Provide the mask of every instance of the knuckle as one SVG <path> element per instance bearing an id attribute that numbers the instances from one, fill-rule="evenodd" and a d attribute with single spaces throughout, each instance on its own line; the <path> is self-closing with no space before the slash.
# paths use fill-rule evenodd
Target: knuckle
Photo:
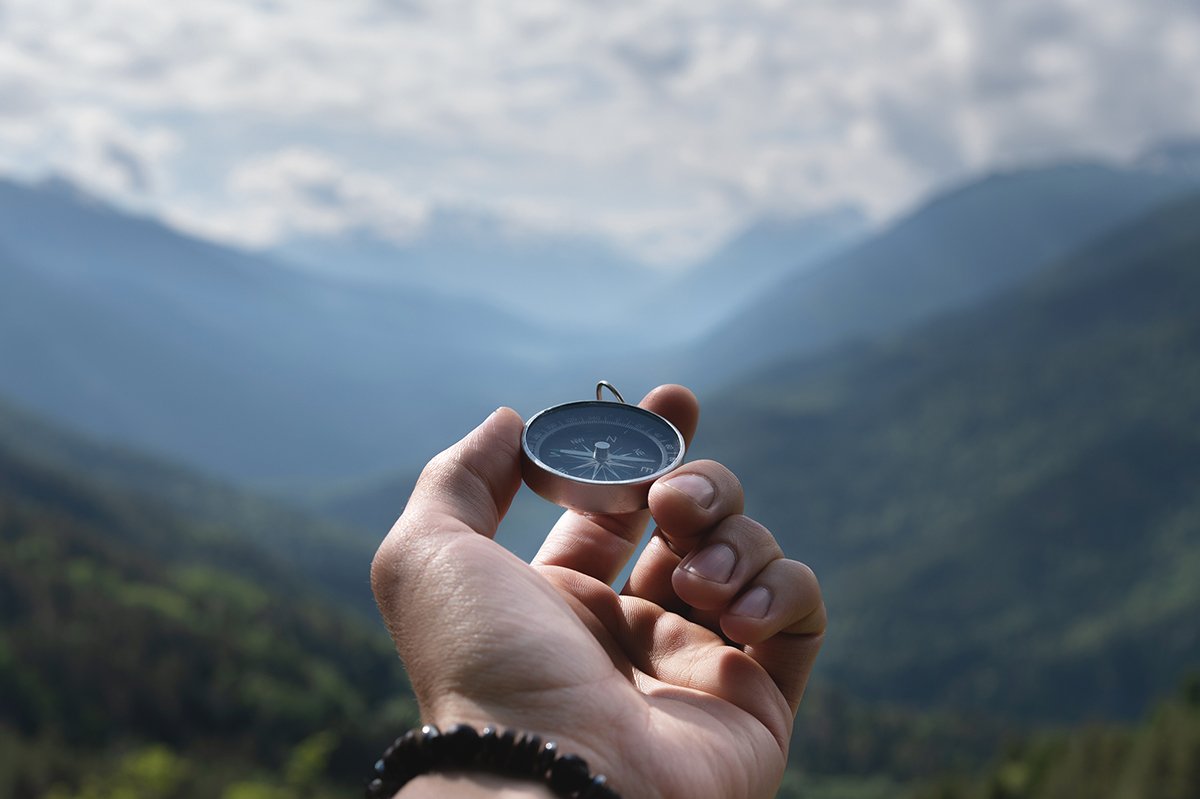
<path id="1" fill-rule="evenodd" d="M 777 558 L 783 555 L 772 533 L 765 526 L 748 516 L 738 514 L 728 518 L 719 532 L 723 538 L 745 550 L 761 553 L 769 553 Z"/>
<path id="2" fill-rule="evenodd" d="M 452 450 L 448 449 L 440 452 L 432 457 L 424 467 L 418 479 L 418 485 L 429 488 L 434 488 L 445 484 L 457 467 L 457 454 Z"/>
<path id="3" fill-rule="evenodd" d="M 394 584 L 396 576 L 396 547 L 393 534 L 389 534 L 377 549 L 372 559 L 370 567 L 370 577 L 372 590 L 377 602 L 382 605 L 387 596 L 394 590 Z"/>
<path id="4" fill-rule="evenodd" d="M 819 580 L 814 570 L 805 563 L 797 561 L 788 561 L 788 563 L 794 564 L 793 568 L 795 575 L 794 579 L 800 584 L 811 587 L 820 596 L 820 585 Z"/>
<path id="5" fill-rule="evenodd" d="M 411 555 L 411 540 L 416 525 L 411 511 L 406 511 L 396 521 L 377 549 L 372 559 L 370 569 L 370 578 L 373 594 L 382 609 L 397 592 L 402 575 L 402 568 L 405 557 Z"/>

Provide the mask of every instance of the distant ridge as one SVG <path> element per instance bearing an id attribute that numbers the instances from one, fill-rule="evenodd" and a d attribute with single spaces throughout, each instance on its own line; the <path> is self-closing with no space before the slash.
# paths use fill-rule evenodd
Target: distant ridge
<path id="1" fill-rule="evenodd" d="M 423 460 L 442 443 L 434 428 L 465 425 L 491 409 L 498 400 L 482 396 L 479 385 L 528 385 L 547 358 L 570 344 L 570 334 L 547 338 L 539 329 L 481 304 L 410 289 L 364 288 L 310 275 L 255 255 L 186 236 L 153 220 L 124 214 L 57 181 L 35 187 L 0 180 L 0 393 L 69 426 L 230 477 L 265 482 L 336 478 Z"/>
<path id="2" fill-rule="evenodd" d="M 1198 183 L 1188 178 L 1084 163 L 1060 165 L 995 174 L 939 195 L 881 233 L 811 269 L 805 269 L 780 281 L 700 344 L 689 374 L 704 382 L 714 363 L 736 364 L 736 371 L 744 373 L 789 353 L 814 353 L 849 339 L 877 336 L 1014 286 L 1099 235 L 1192 190 Z"/>
<path id="3" fill-rule="evenodd" d="M 1142 153 L 1134 163 L 1138 168 L 1157 173 L 1171 175 L 1184 175 L 1200 179 L 1200 138 L 1178 138 L 1157 143 Z"/>

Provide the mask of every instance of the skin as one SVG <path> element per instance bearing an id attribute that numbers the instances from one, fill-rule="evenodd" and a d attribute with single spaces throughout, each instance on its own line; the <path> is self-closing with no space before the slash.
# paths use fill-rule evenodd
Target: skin
<path id="1" fill-rule="evenodd" d="M 459 722 L 534 731 L 581 756 L 627 799 L 752 799 L 773 797 L 782 777 L 793 720 L 825 630 L 826 616 L 817 580 L 808 566 L 785 558 L 770 532 L 744 515 L 742 486 L 731 472 L 713 461 L 690 462 L 652 486 L 649 511 L 616 516 L 587 516 L 568 511 L 551 530 L 533 564 L 524 563 L 492 539 L 520 483 L 520 416 L 504 407 L 427 465 L 402 516 L 379 548 L 372 567 L 372 583 L 380 610 L 405 664 L 425 721 L 446 727 Z M 478 775 L 440 775 L 418 779 L 401 791 L 401 797 L 500 795 L 495 778 Z M 661 386 L 640 403 L 672 421 L 690 442 L 700 414 L 695 396 L 681 386 Z M 632 555 L 652 515 L 658 529 L 619 594 L 609 586 Z M 540 786 L 509 783 L 502 788 L 515 798 L 549 796 Z"/>

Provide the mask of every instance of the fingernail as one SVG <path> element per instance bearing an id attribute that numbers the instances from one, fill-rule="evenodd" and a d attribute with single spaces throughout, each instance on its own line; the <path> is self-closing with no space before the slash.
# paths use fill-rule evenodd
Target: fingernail
<path id="1" fill-rule="evenodd" d="M 741 616 L 751 618 L 764 618 L 768 613 L 772 600 L 771 593 L 767 587 L 757 586 L 748 591 L 734 603 L 729 610 L 730 615 Z"/>
<path id="2" fill-rule="evenodd" d="M 698 505 L 703 508 L 709 508 L 715 496 L 715 486 L 706 478 L 697 474 L 688 473 L 672 477 L 665 481 L 666 485 L 683 493 L 689 497 Z"/>
<path id="3" fill-rule="evenodd" d="M 726 583 L 732 575 L 737 560 L 735 552 L 728 546 L 724 544 L 715 544 L 704 549 L 688 558 L 681 564 L 681 568 L 704 579 L 717 583 Z"/>

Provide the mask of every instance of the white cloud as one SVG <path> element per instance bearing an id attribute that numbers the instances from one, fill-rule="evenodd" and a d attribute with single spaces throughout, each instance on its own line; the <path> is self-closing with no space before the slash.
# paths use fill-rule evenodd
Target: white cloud
<path id="1" fill-rule="evenodd" d="M 289 237 L 312 235 L 334 235 L 358 228 L 369 229 L 396 241 L 405 241 L 420 229 L 430 210 L 424 203 L 404 195 L 394 183 L 376 174 L 356 170 L 327 153 L 293 146 L 265 156 L 244 159 L 229 173 L 224 194 L 230 201 L 228 210 L 209 208 L 202 214 L 178 212 L 171 219 L 189 228 L 249 245 L 264 246 Z"/>
<path id="2" fill-rule="evenodd" d="M 856 201 L 879 215 L 891 214 L 937 183 L 993 164 L 1078 153 L 1127 157 L 1160 136 L 1200 132 L 1200 16 L 1193 4 L 1156 0 L 826 0 L 804 2 L 688 0 L 592 3 L 347 0 L 328 2 L 9 0 L 0 34 L 0 166 L 65 169 L 110 192 L 129 194 L 137 187 L 169 216 L 246 240 L 262 241 L 300 231 L 334 231 L 356 224 L 406 232 L 434 204 L 463 203 L 520 215 L 528 223 L 600 230 L 652 257 L 671 259 L 701 249 L 751 214 Z"/>

